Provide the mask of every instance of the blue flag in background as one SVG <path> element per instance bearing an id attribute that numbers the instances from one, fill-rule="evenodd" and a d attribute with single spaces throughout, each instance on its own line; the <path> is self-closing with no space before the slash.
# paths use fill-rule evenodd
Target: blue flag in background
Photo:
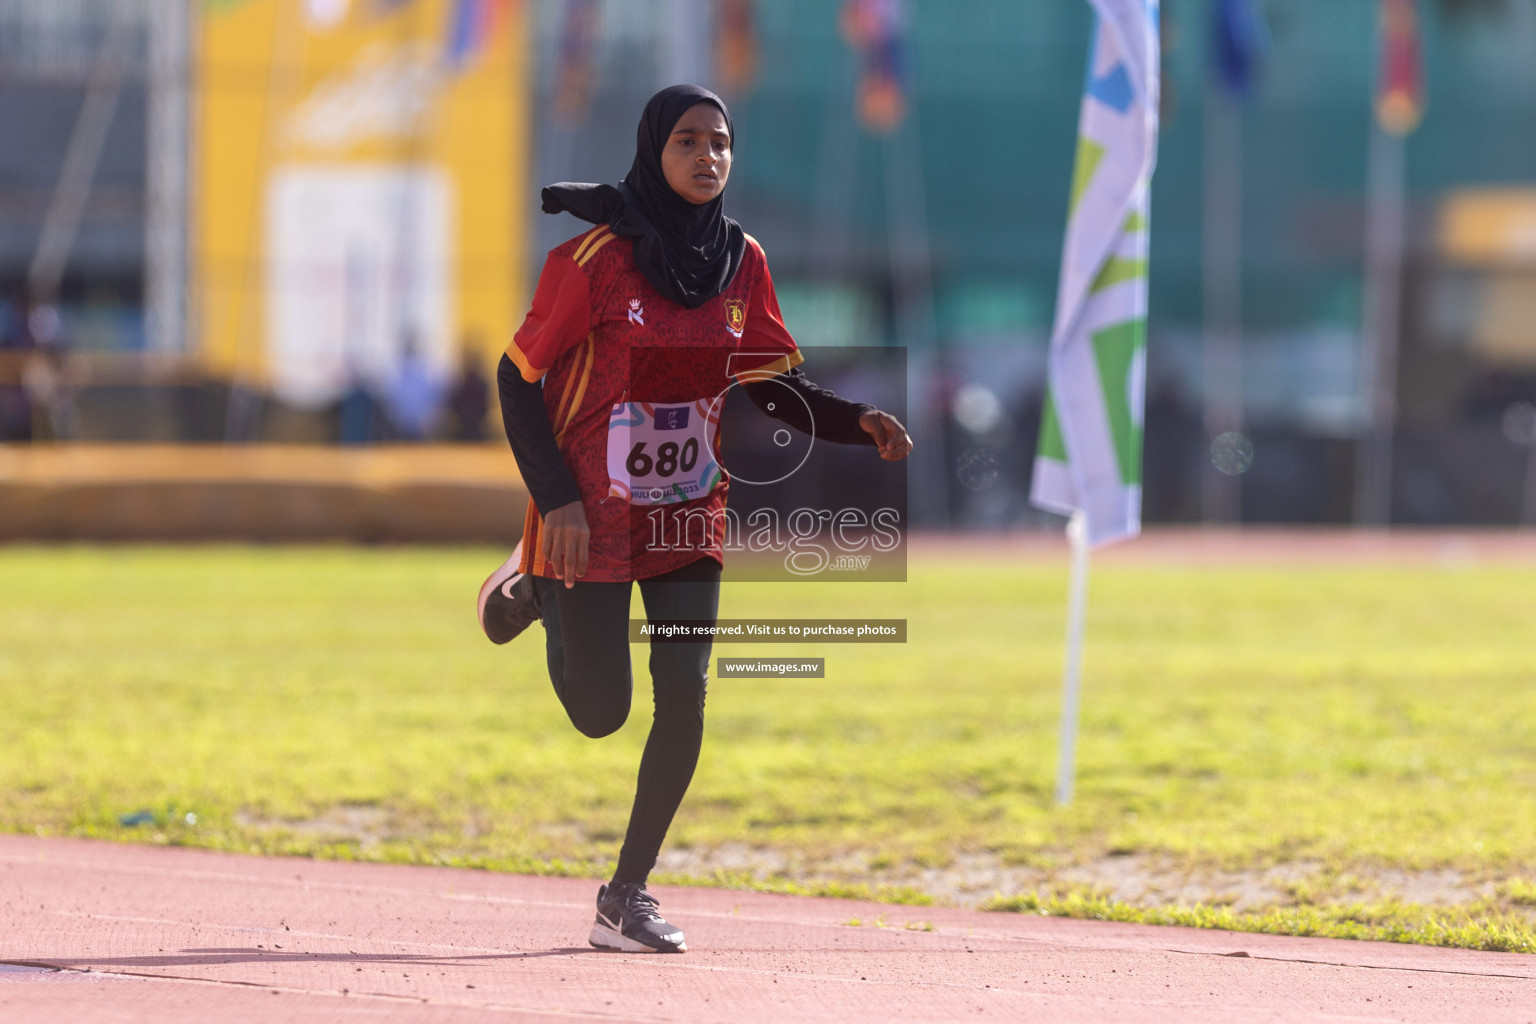
<path id="1" fill-rule="evenodd" d="M 841 30 L 846 40 L 860 56 L 861 74 L 858 90 L 858 114 L 866 128 L 877 134 L 887 134 L 894 131 L 903 120 L 907 105 L 906 47 L 903 0 L 846 0 L 840 18 Z"/>
<path id="2" fill-rule="evenodd" d="M 1250 92 L 1258 65 L 1268 46 L 1268 31 L 1254 0 L 1210 0 L 1212 15 L 1210 49 L 1212 75 L 1233 94 L 1244 95 Z"/>
<path id="3" fill-rule="evenodd" d="M 565 0 L 559 49 L 557 83 L 554 98 L 555 112 L 568 123 L 580 123 L 586 120 L 594 83 L 594 51 L 599 31 L 600 9 L 596 0 Z"/>
<path id="4" fill-rule="evenodd" d="M 501 32 L 509 14 L 510 0 L 454 0 L 449 16 L 450 22 L 447 37 L 447 57 L 449 65 L 457 69 L 470 64 Z"/>

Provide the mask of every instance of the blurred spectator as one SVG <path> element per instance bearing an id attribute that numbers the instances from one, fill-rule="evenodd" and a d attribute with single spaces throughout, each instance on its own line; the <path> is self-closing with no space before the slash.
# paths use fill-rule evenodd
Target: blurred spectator
<path id="1" fill-rule="evenodd" d="M 442 408 L 444 383 L 422 353 L 414 337 L 409 335 L 405 339 L 400 359 L 389 385 L 385 400 L 390 422 L 398 439 L 408 441 L 420 441 L 429 437 L 436 427 Z"/>
<path id="2" fill-rule="evenodd" d="M 0 350 L 14 349 L 21 346 L 23 333 L 22 320 L 18 312 L 18 307 L 15 302 L 5 299 L 0 299 Z"/>
<path id="3" fill-rule="evenodd" d="M 378 423 L 378 400 L 363 375 L 354 364 L 349 367 L 349 386 L 342 396 L 339 408 L 339 442 L 343 445 L 364 445 L 373 443 L 377 439 Z"/>
<path id="4" fill-rule="evenodd" d="M 921 398 L 927 403 L 932 421 L 939 424 L 939 434 L 936 440 L 939 447 L 943 472 L 942 491 L 944 498 L 943 523 L 946 527 L 957 525 L 965 496 L 956 475 L 961 463 L 965 434 L 951 414 L 954 400 L 963 383 L 954 355 L 948 348 L 941 348 L 938 352 L 926 395 Z"/>
<path id="5" fill-rule="evenodd" d="M 9 301 L 0 301 L 0 443 L 11 441 L 26 441 L 31 439 L 31 407 L 24 388 L 21 383 L 21 374 L 26 358 L 25 348 L 28 343 L 17 305 Z"/>
<path id="6" fill-rule="evenodd" d="M 12 428 L 18 439 L 45 440 L 67 440 L 76 436 L 77 416 L 70 370 L 71 362 L 59 310 L 53 304 L 43 303 L 32 307 L 26 318 L 22 346 L 29 351 L 20 365 L 19 380 L 21 402 L 13 392 L 8 403 Z"/>
<path id="7" fill-rule="evenodd" d="M 32 423 L 31 436 L 33 440 L 68 440 L 76 437 L 78 418 L 73 393 L 68 352 L 60 340 L 34 347 L 22 370 L 22 385 L 30 407 Z"/>
<path id="8" fill-rule="evenodd" d="M 14 359 L 15 352 L 0 352 L 0 442 L 23 442 L 32 440 L 32 408 L 26 391 L 19 381 L 19 362 Z"/>
<path id="9" fill-rule="evenodd" d="M 1197 404 L 1185 391 L 1179 378 L 1171 375 L 1160 375 L 1149 382 L 1144 406 L 1143 493 L 1144 517 L 1161 521 L 1198 521 L 1201 516 L 1201 490 L 1209 456 L 1209 442 Z"/>
<path id="10" fill-rule="evenodd" d="M 483 441 L 486 435 L 486 421 L 489 410 L 489 383 L 487 375 L 481 371 L 479 347 L 472 338 L 466 338 L 462 349 L 460 373 L 449 394 L 448 405 L 450 416 L 450 439 L 463 442 Z"/>
<path id="11" fill-rule="evenodd" d="M 1512 402 L 1529 399 L 1536 391 L 1536 375 L 1524 374 L 1496 368 L 1480 370 L 1473 375 L 1465 390 L 1459 410 L 1461 417 L 1470 420 L 1492 421 L 1500 417 Z"/>

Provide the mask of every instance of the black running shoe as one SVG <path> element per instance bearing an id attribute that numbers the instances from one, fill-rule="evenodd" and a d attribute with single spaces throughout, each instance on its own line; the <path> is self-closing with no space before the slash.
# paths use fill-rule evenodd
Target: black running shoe
<path id="1" fill-rule="evenodd" d="M 541 608 L 533 578 L 519 571 L 523 547 L 519 544 L 509 559 L 488 577 L 480 589 L 477 606 L 479 622 L 484 632 L 493 643 L 504 644 L 513 639 L 541 617 Z"/>
<path id="2" fill-rule="evenodd" d="M 601 886 L 597 898 L 597 915 L 588 941 L 591 946 L 635 953 L 682 953 L 687 949 L 683 932 L 663 919 L 657 911 L 658 903 L 647 891 L 643 883 L 616 883 Z"/>

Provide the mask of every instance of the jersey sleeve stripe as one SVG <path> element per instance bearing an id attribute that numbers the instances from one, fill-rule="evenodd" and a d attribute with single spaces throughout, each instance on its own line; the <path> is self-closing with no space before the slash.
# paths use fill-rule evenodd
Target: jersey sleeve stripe
<path id="1" fill-rule="evenodd" d="M 573 376 L 566 376 L 564 387 L 557 402 L 555 413 L 552 420 L 552 424 L 558 424 L 562 422 L 566 414 L 569 402 L 575 390 Z M 590 340 L 590 333 L 587 340 Z"/>
<path id="2" fill-rule="evenodd" d="M 588 248 L 584 255 L 577 255 L 576 260 L 578 266 L 583 266 L 604 246 L 618 236 L 610 232 L 600 238 Z"/>
<path id="3" fill-rule="evenodd" d="M 534 383 L 542 379 L 547 372 L 547 368 L 537 368 L 533 366 L 527 357 L 519 348 L 515 340 L 507 346 L 506 354 L 518 369 L 524 380 Z"/>
<path id="4" fill-rule="evenodd" d="M 586 345 L 586 350 L 581 374 L 572 399 L 556 438 L 557 445 L 561 442 L 583 400 L 589 381 L 594 360 L 595 350 L 594 337 L 589 334 Z"/>
<path id="5" fill-rule="evenodd" d="M 580 260 L 584 251 L 595 241 L 604 234 L 612 231 L 607 225 L 600 225 L 587 234 L 573 254 L 571 258 L 576 261 Z"/>
<path id="6" fill-rule="evenodd" d="M 535 504 L 530 499 L 525 515 L 525 522 L 523 538 L 523 556 L 519 571 L 532 575 L 540 575 L 545 563 L 542 553 L 541 533 L 542 529 L 542 518 L 538 514 Z"/>
<path id="7" fill-rule="evenodd" d="M 787 373 L 794 367 L 804 362 L 804 356 L 796 350 L 761 366 L 739 372 L 734 375 L 738 382 L 746 383 L 756 381 L 768 380 L 780 375 Z"/>

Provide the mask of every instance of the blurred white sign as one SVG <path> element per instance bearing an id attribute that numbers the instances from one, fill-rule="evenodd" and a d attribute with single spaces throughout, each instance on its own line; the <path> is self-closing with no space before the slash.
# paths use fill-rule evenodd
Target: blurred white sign
<path id="1" fill-rule="evenodd" d="M 451 182 L 441 170 L 428 166 L 346 164 L 279 167 L 269 179 L 266 201 L 266 262 L 267 354 L 275 392 L 285 401 L 313 407 L 335 401 L 357 381 L 378 389 L 389 380 L 406 346 L 412 344 L 443 377 L 451 369 L 453 258 Z"/>
<path id="2" fill-rule="evenodd" d="M 284 141 L 289 145 L 327 151 L 342 150 L 370 140 L 420 140 L 426 126 L 424 120 L 441 84 L 440 50 L 427 42 L 416 41 L 393 46 L 378 44 L 365 49 L 352 64 L 320 81 L 295 108 L 284 130 Z"/>
<path id="3" fill-rule="evenodd" d="M 326 28 L 332 27 L 344 20 L 347 14 L 350 0 L 307 0 L 306 10 L 311 23 L 319 27 Z"/>

